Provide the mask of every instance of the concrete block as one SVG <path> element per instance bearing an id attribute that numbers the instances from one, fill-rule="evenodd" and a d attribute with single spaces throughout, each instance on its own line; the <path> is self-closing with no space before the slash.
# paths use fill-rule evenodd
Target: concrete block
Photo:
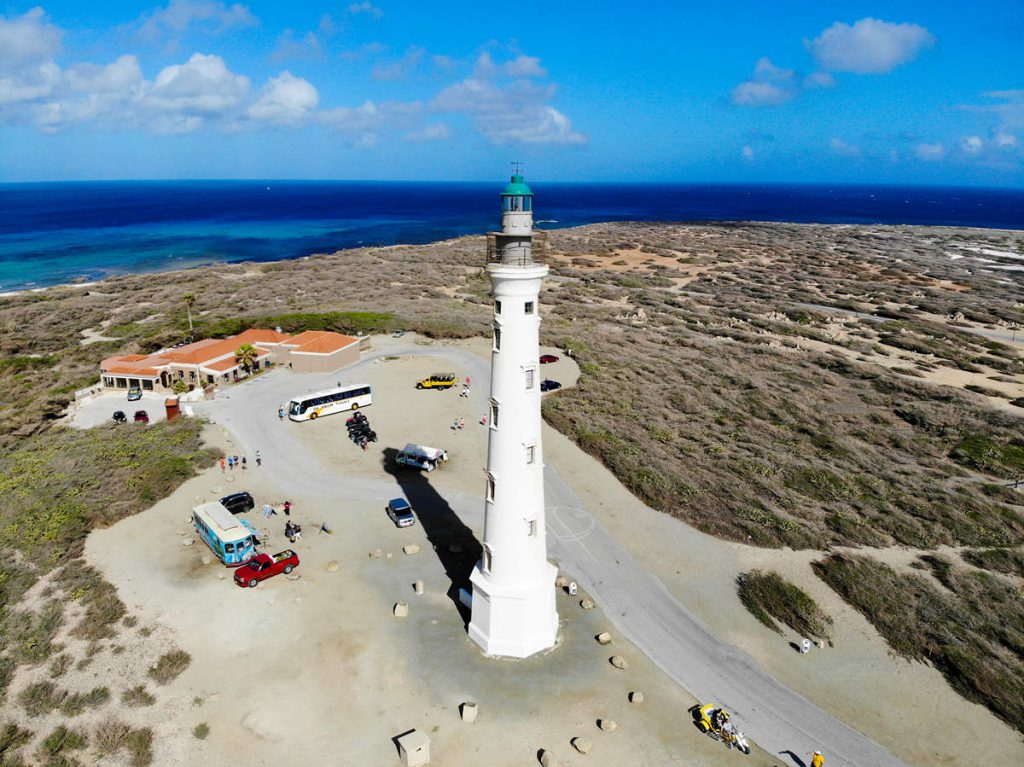
<path id="1" fill-rule="evenodd" d="M 589 598 L 584 598 L 580 601 L 580 605 L 582 609 L 587 610 L 594 609 L 595 603 Z"/>
<path id="2" fill-rule="evenodd" d="M 430 741 L 427 734 L 413 730 L 395 739 L 398 746 L 402 767 L 424 767 L 430 763 Z"/>
<path id="3" fill-rule="evenodd" d="M 478 714 L 478 704 L 473 702 L 463 702 L 460 707 L 460 711 L 462 720 L 470 723 L 475 722 Z"/>
<path id="4" fill-rule="evenodd" d="M 404 546 L 402 550 L 407 555 L 413 555 L 417 554 L 420 550 L 419 545 L 415 544 L 409 544 Z"/>
<path id="5" fill-rule="evenodd" d="M 556 588 L 563 589 L 567 586 L 569 581 L 566 577 L 562 576 L 558 576 L 555 581 Z"/>
<path id="6" fill-rule="evenodd" d="M 577 736 L 570 741 L 572 745 L 580 754 L 588 754 L 592 749 L 593 744 L 590 739 L 582 736 Z"/>
<path id="7" fill-rule="evenodd" d="M 327 572 L 336 572 L 339 568 L 339 564 L 337 560 L 332 560 L 327 563 L 326 568 Z"/>
<path id="8" fill-rule="evenodd" d="M 629 702 L 635 705 L 643 704 L 644 700 L 644 696 L 643 692 L 639 691 L 631 691 L 628 696 Z"/>
<path id="9" fill-rule="evenodd" d="M 415 593 L 418 595 L 422 595 L 425 591 L 425 586 L 423 580 L 418 580 L 413 583 Z"/>
<path id="10" fill-rule="evenodd" d="M 382 557 L 384 553 L 381 549 L 377 548 L 369 550 L 369 558 L 374 559 L 378 559 Z"/>
<path id="11" fill-rule="evenodd" d="M 192 546 L 195 542 L 194 538 L 186 538 L 182 539 L 182 545 L 188 547 L 188 546 Z"/>
<path id="12" fill-rule="evenodd" d="M 599 727 L 602 731 L 611 732 L 617 729 L 617 724 L 614 720 L 606 719 L 599 719 L 597 723 Z"/>
<path id="13" fill-rule="evenodd" d="M 598 643 L 602 645 L 607 645 L 611 643 L 612 639 L 610 632 L 600 632 L 595 638 Z"/>
<path id="14" fill-rule="evenodd" d="M 407 602 L 396 602 L 393 608 L 393 614 L 397 617 L 407 617 L 409 613 L 409 608 Z"/>
<path id="15" fill-rule="evenodd" d="M 539 760 L 541 767 L 559 767 L 559 763 L 553 755 L 548 750 L 541 750 Z"/>
<path id="16" fill-rule="evenodd" d="M 618 655 L 613 655 L 609 660 L 610 664 L 614 667 L 621 670 L 628 668 L 628 664 L 623 657 Z"/>

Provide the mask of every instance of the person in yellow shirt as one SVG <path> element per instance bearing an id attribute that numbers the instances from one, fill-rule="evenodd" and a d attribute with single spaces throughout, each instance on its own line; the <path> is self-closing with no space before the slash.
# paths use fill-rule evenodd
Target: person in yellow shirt
<path id="1" fill-rule="evenodd" d="M 811 763 L 811 767 L 823 767 L 824 763 L 824 758 L 822 754 L 818 749 L 813 752 Z"/>

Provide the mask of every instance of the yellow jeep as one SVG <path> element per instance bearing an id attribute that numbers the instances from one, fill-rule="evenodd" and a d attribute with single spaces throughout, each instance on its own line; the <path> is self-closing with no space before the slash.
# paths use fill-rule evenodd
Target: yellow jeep
<path id="1" fill-rule="evenodd" d="M 416 389 L 448 389 L 455 385 L 456 377 L 453 373 L 446 373 L 444 374 L 435 374 L 416 383 Z"/>

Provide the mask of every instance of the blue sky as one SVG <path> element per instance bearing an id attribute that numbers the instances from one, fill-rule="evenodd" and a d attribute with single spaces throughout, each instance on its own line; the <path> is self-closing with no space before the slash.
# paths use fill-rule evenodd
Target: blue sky
<path id="1" fill-rule="evenodd" d="M 283 3 L 176 0 L 163 4 L 64 1 L 0 6 L 0 181 L 86 179 L 245 178 L 489 180 L 506 173 L 509 160 L 520 159 L 535 181 L 844 182 L 1024 186 L 1024 4 L 979 0 L 969 5 L 931 2 L 589 2 L 441 3 L 372 1 Z"/>

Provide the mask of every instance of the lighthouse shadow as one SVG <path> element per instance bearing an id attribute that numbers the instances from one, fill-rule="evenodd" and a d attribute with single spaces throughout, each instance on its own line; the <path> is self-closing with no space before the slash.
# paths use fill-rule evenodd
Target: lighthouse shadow
<path id="1" fill-rule="evenodd" d="M 395 459 L 398 452 L 395 448 L 386 448 L 382 451 L 384 470 L 395 478 L 403 494 L 412 506 L 416 517 L 433 549 L 440 561 L 451 584 L 446 595 L 453 601 L 466 627 L 470 619 L 470 611 L 459 599 L 459 589 L 472 590 L 469 578 L 475 565 L 481 557 L 482 548 L 470 528 L 466 526 L 446 501 L 429 482 L 429 473 L 396 464 Z"/>

